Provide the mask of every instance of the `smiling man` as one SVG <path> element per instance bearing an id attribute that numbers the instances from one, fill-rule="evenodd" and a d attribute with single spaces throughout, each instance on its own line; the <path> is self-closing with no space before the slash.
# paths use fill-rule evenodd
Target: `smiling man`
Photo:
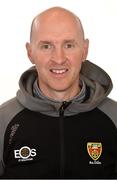
<path id="1" fill-rule="evenodd" d="M 66 10 L 58 8 L 53 8 L 44 12 L 36 17 L 33 22 L 31 36 L 31 42 L 26 44 L 28 55 L 32 63 L 36 64 L 36 68 L 38 73 L 38 79 L 40 88 L 44 95 L 50 98 L 57 100 L 68 100 L 72 98 L 77 95 L 80 91 L 79 82 L 79 74 L 81 67 L 82 62 L 86 59 L 87 54 L 88 50 L 88 40 L 85 40 L 82 26 L 79 19 L 74 15 L 70 12 Z"/>
<path id="2" fill-rule="evenodd" d="M 107 97 L 112 88 L 112 83 L 110 78 L 106 72 L 96 65 L 86 60 L 88 51 L 89 43 L 88 39 L 85 39 L 84 32 L 80 19 L 73 13 L 61 7 L 54 7 L 44 11 L 35 17 L 32 23 L 30 37 L 30 42 L 26 44 L 27 53 L 30 60 L 34 66 L 23 73 L 20 79 L 19 84 L 20 88 L 17 93 L 16 97 L 5 103 L 0 108 L 0 133 L 1 137 L 0 142 L 0 172 L 1 178 L 68 178 L 103 178 L 108 179 L 117 178 L 117 103 Z"/>

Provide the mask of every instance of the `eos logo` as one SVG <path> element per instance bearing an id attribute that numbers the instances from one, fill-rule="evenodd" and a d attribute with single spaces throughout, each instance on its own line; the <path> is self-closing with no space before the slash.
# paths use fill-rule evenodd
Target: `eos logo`
<path id="1" fill-rule="evenodd" d="M 21 161 L 33 160 L 32 156 L 33 157 L 36 156 L 36 149 L 31 149 L 27 146 L 23 146 L 20 150 L 14 150 L 14 154 L 15 158 L 18 158 L 20 162 Z"/>

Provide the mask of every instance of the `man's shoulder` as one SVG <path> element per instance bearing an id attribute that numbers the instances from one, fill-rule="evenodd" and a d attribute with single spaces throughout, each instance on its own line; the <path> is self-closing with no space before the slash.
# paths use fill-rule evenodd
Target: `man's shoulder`
<path id="1" fill-rule="evenodd" d="M 7 101 L 0 105 L 0 112 L 6 110 L 10 109 L 11 110 L 19 107 L 20 109 L 22 106 L 18 101 L 16 97 L 13 98 Z"/>
<path id="2" fill-rule="evenodd" d="M 109 116 L 116 126 L 117 128 L 117 102 L 116 101 L 112 99 L 107 97 L 108 98 L 104 98 L 106 99 L 97 107 L 102 111 L 108 116 Z"/>
<path id="3" fill-rule="evenodd" d="M 114 111 L 116 111 L 117 113 L 117 101 L 116 101 L 112 99 L 107 97 L 108 98 L 105 98 L 101 104 L 100 103 L 99 108 L 102 108 L 103 110 L 103 108 L 107 110 Z"/>
<path id="4" fill-rule="evenodd" d="M 16 114 L 21 111 L 24 107 L 18 102 L 16 97 L 15 97 L 11 99 L 1 105 L 0 106 L 0 121 L 7 118 L 7 119 L 11 118 Z"/>

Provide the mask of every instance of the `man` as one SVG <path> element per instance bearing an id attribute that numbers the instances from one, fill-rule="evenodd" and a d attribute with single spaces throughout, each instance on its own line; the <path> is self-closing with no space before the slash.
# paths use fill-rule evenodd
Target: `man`
<path id="1" fill-rule="evenodd" d="M 117 103 L 107 97 L 112 88 L 112 83 L 110 78 L 103 69 L 86 60 L 88 51 L 89 41 L 85 39 L 82 25 L 79 18 L 71 12 L 65 9 L 58 7 L 53 7 L 36 16 L 33 21 L 31 29 L 30 43 L 26 43 L 27 54 L 30 60 L 35 66 L 34 66 L 22 74 L 19 84 L 20 88 L 17 93 L 16 97 L 1 106 L 0 111 L 0 173 L 2 178 L 106 178 L 117 178 Z"/>

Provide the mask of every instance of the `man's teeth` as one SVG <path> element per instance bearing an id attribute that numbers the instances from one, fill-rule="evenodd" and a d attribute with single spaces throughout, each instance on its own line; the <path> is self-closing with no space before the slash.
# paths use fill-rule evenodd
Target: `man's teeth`
<path id="1" fill-rule="evenodd" d="M 51 69 L 51 72 L 58 74 L 61 74 L 66 72 L 68 70 L 66 69 Z"/>

